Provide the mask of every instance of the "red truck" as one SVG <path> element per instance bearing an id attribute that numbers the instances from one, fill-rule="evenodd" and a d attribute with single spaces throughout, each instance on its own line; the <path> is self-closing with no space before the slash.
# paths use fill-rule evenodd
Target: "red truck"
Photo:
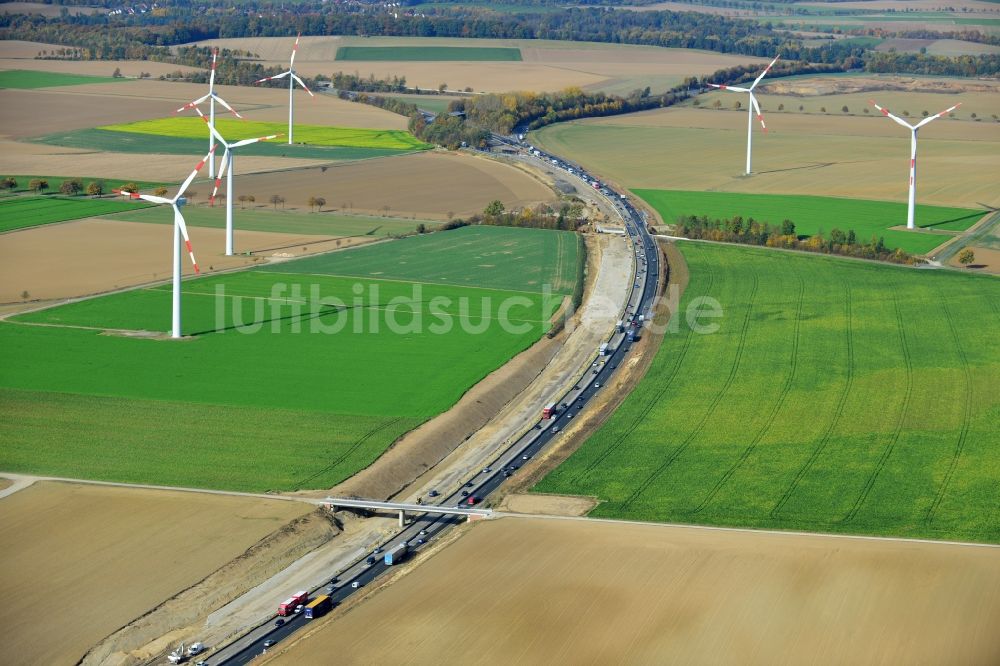
<path id="1" fill-rule="evenodd" d="M 300 591 L 280 604 L 278 611 L 278 616 L 289 616 L 294 614 L 297 607 L 306 603 L 309 598 L 309 593 L 306 591 Z"/>

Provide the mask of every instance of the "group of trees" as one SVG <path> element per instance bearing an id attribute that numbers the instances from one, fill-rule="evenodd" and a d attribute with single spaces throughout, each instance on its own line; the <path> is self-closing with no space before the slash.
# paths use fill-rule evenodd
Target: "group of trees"
<path id="1" fill-rule="evenodd" d="M 706 216 L 691 216 L 679 216 L 674 230 L 682 237 L 798 250 L 877 260 L 903 264 L 915 264 L 917 259 L 899 248 L 894 250 L 886 247 L 883 237 L 873 237 L 867 242 L 860 242 L 853 230 L 844 231 L 834 228 L 827 237 L 821 232 L 802 238 L 796 233 L 795 224 L 790 220 L 784 220 L 779 226 L 739 216 L 722 219 L 711 219 Z"/>
<path id="2" fill-rule="evenodd" d="M 58 189 L 61 194 L 69 196 L 76 196 L 85 192 L 88 195 L 98 197 L 106 193 L 107 189 L 103 180 L 92 181 L 85 185 L 80 178 L 69 178 L 62 181 Z M 46 190 L 50 189 L 50 184 L 47 178 L 34 178 L 28 181 L 27 189 L 36 194 L 40 194 Z M 0 179 L 0 189 L 9 190 L 16 190 L 19 184 L 16 178 L 8 176 Z"/>
<path id="3" fill-rule="evenodd" d="M 563 202 L 556 210 L 546 204 L 540 204 L 533 208 L 526 207 L 518 211 L 507 211 L 503 203 L 498 200 L 494 200 L 486 206 L 482 215 L 475 215 L 469 218 L 469 222 L 474 224 L 569 231 L 575 231 L 587 221 L 583 216 L 583 205 L 579 201 L 569 202 Z"/>

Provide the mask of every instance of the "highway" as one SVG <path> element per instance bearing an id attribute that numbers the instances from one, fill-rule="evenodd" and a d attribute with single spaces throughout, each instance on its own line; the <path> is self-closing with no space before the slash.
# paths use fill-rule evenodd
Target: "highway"
<path id="1" fill-rule="evenodd" d="M 608 340 L 608 354 L 595 360 L 592 354 L 581 360 L 582 376 L 570 390 L 550 400 L 557 405 L 557 413 L 550 419 L 541 419 L 543 405 L 538 406 L 539 420 L 530 430 L 499 453 L 489 465 L 464 483 L 462 487 L 448 490 L 424 503 L 467 507 L 471 497 L 477 506 L 487 499 L 524 465 L 558 437 L 593 397 L 605 388 L 635 342 L 630 336 L 642 336 L 642 326 L 639 317 L 649 320 L 658 287 L 660 261 L 655 243 L 647 232 L 642 216 L 621 194 L 602 185 L 594 190 L 600 196 L 604 196 L 623 218 L 627 235 L 635 252 L 632 290 L 623 313 L 624 326 L 615 330 Z M 381 552 L 368 554 L 341 572 L 332 572 L 330 581 L 311 591 L 311 599 L 320 594 L 330 594 L 336 606 L 392 568 L 384 564 L 382 553 L 401 543 L 409 543 L 408 559 L 417 555 L 446 530 L 464 521 L 465 517 L 416 513 L 411 523 L 380 546 Z M 207 665 L 243 665 L 264 652 L 266 641 L 280 642 L 304 626 L 307 621 L 301 613 L 288 617 L 282 625 L 276 627 L 274 616 L 242 637 L 202 658 Z M 584 187 L 591 187 L 594 180 L 578 167 L 550 154 L 538 151 L 525 158 L 545 163 L 546 167 L 562 169 Z M 499 137 L 506 143 L 527 148 L 522 142 L 510 137 Z M 282 599 L 275 599 L 275 611 Z M 286 596 L 291 596 L 296 590 L 289 589 Z"/>

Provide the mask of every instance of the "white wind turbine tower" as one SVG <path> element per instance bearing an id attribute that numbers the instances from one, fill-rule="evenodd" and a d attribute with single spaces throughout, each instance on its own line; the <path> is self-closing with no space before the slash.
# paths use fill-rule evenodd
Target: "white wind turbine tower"
<path id="1" fill-rule="evenodd" d="M 259 142 L 276 138 L 278 134 L 243 140 L 229 144 L 213 126 L 209 124 L 210 130 L 216 139 L 224 145 L 225 149 L 220 168 L 210 200 L 213 206 L 216 195 L 221 184 L 222 176 L 226 175 L 226 190 L 227 194 L 226 207 L 226 256 L 233 256 L 234 252 L 233 205 L 234 194 L 233 189 L 234 157 L 234 149 Z M 196 108 L 199 115 L 207 123 L 209 122 L 202 112 Z"/>
<path id="2" fill-rule="evenodd" d="M 758 77 L 754 81 L 749 88 L 713 84 L 709 84 L 711 87 L 738 92 L 744 92 L 749 93 L 750 104 L 748 106 L 748 122 L 747 145 L 746 168 L 746 175 L 751 175 L 752 136 L 753 116 L 755 112 L 765 134 L 767 131 L 760 107 L 753 93 L 755 88 L 777 61 L 780 56 L 776 56 Z"/>
<path id="3" fill-rule="evenodd" d="M 209 85 L 209 92 L 205 95 L 186 104 L 177 110 L 176 113 L 193 108 L 207 100 L 210 102 L 208 123 L 210 128 L 209 137 L 209 146 L 214 146 L 214 138 L 212 135 L 212 130 L 215 126 L 215 103 L 218 102 L 238 118 L 242 118 L 239 113 L 214 91 L 214 83 L 217 63 L 218 51 L 217 47 L 213 54 Z M 215 161 L 214 158 L 209 161 L 209 177 L 215 177 Z"/>
<path id="4" fill-rule="evenodd" d="M 214 144 L 210 151 L 197 165 L 180 187 L 177 193 L 172 199 L 151 195 L 145 195 L 137 193 L 130 193 L 131 197 L 159 204 L 168 204 L 172 206 L 174 215 L 173 274 L 172 319 L 171 338 L 181 338 L 181 240 L 182 236 L 196 274 L 200 273 L 192 248 L 184 219 L 179 208 L 187 202 L 183 194 L 204 165 L 212 156 L 215 149 Z"/>
<path id="5" fill-rule="evenodd" d="M 911 131 L 911 152 L 908 195 L 907 230 L 915 229 L 914 215 L 915 199 L 916 158 L 917 146 L 917 133 L 920 128 L 938 118 L 943 117 L 959 107 L 961 103 L 957 104 L 942 112 L 928 117 L 915 125 L 911 125 L 907 122 L 892 114 L 886 109 L 876 104 L 872 99 L 868 101 L 883 114 Z"/>
<path id="6" fill-rule="evenodd" d="M 298 47 L 299 41 L 301 35 L 298 35 L 294 44 L 290 62 L 289 70 L 274 76 L 266 77 L 254 83 L 259 83 L 289 77 L 289 109 L 288 142 L 289 146 L 293 143 L 294 91 L 294 83 L 297 82 L 311 97 L 315 98 L 315 96 L 308 88 L 302 80 L 294 73 L 294 62 Z"/>

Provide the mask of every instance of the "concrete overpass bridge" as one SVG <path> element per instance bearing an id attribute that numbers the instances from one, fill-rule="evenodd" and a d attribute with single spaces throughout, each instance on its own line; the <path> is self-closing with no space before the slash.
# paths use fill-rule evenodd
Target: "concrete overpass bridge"
<path id="1" fill-rule="evenodd" d="M 493 511 L 489 509 L 470 507 L 450 507 L 438 505 L 387 502 L 362 499 L 326 497 L 321 503 L 330 510 L 335 510 L 339 508 L 359 508 L 374 511 L 382 511 L 398 513 L 400 527 L 405 527 L 406 514 L 428 513 L 466 516 L 469 520 L 473 520 L 492 517 Z"/>

